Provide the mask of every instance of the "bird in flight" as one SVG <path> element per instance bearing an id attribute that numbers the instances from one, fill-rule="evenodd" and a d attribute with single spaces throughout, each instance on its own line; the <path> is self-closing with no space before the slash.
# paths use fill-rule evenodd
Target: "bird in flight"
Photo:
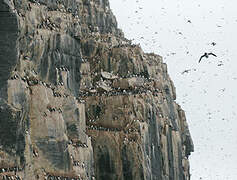
<path id="1" fill-rule="evenodd" d="M 188 69 L 184 70 L 181 74 L 189 73 L 191 70 L 192 69 Z"/>
<path id="2" fill-rule="evenodd" d="M 214 46 L 217 44 L 214 42 L 212 42 L 211 45 Z"/>
<path id="3" fill-rule="evenodd" d="M 200 63 L 203 57 L 204 59 L 204 57 L 207 58 L 211 55 L 217 57 L 214 53 L 207 53 L 205 52 L 200 58 L 198 62 Z"/>

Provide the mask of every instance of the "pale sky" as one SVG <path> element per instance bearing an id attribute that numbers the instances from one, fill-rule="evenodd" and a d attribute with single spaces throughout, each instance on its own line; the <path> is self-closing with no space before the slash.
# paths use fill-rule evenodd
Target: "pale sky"
<path id="1" fill-rule="evenodd" d="M 123 31 L 128 39 L 134 39 L 133 43 L 140 43 L 145 52 L 154 52 L 162 56 L 167 64 L 169 73 L 176 87 L 177 95 L 177 101 L 185 111 L 187 119 L 195 147 L 195 152 L 190 156 L 191 172 L 191 180 L 237 180 L 237 105 L 237 47 L 236 43 L 237 39 L 237 0 L 131 0 L 110 0 L 110 4 L 113 12 L 116 16 L 119 26 Z M 199 57 L 205 52 L 214 52 L 218 57 L 210 57 L 198 63 Z M 191 69 L 190 73 L 181 74 L 185 69 Z M 215 46 L 210 44 L 215 41 Z"/>

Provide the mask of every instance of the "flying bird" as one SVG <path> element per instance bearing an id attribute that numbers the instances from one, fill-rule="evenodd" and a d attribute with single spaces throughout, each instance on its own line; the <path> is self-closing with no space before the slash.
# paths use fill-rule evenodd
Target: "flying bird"
<path id="1" fill-rule="evenodd" d="M 207 53 L 205 52 L 200 58 L 198 62 L 199 64 L 201 62 L 202 58 L 205 58 L 203 57 L 207 58 L 211 55 L 217 57 L 214 53 Z"/>
<path id="2" fill-rule="evenodd" d="M 184 70 L 181 74 L 189 73 L 191 70 L 192 69 L 188 69 Z"/>
<path id="3" fill-rule="evenodd" d="M 212 42 L 211 45 L 214 46 L 217 44 L 214 42 Z"/>

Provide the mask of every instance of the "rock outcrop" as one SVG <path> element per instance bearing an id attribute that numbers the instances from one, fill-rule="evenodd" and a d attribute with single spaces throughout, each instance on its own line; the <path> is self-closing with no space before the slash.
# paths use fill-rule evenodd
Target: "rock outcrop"
<path id="1" fill-rule="evenodd" d="M 157 55 L 144 53 L 141 48 L 125 38 L 121 30 L 117 28 L 117 22 L 110 9 L 108 0 L 0 0 L 0 179 L 22 179 L 27 180 L 44 179 L 122 180 L 186 180 L 190 179 L 188 156 L 194 150 L 184 112 L 175 101 L 175 88 L 167 73 L 167 66 L 162 61 L 162 57 Z"/>

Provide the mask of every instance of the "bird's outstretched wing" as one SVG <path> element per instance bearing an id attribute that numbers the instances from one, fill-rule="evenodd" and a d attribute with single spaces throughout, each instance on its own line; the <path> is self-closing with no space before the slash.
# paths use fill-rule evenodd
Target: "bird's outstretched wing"
<path id="1" fill-rule="evenodd" d="M 208 55 L 211 55 L 217 57 L 214 53 L 208 53 Z"/>
<path id="2" fill-rule="evenodd" d="M 191 69 L 187 69 L 185 70 L 180 74 L 190 73 L 188 72 L 191 71 Z"/>
<path id="3" fill-rule="evenodd" d="M 205 55 L 202 55 L 199 60 L 198 62 L 199 64 L 204 56 L 205 58 Z"/>

